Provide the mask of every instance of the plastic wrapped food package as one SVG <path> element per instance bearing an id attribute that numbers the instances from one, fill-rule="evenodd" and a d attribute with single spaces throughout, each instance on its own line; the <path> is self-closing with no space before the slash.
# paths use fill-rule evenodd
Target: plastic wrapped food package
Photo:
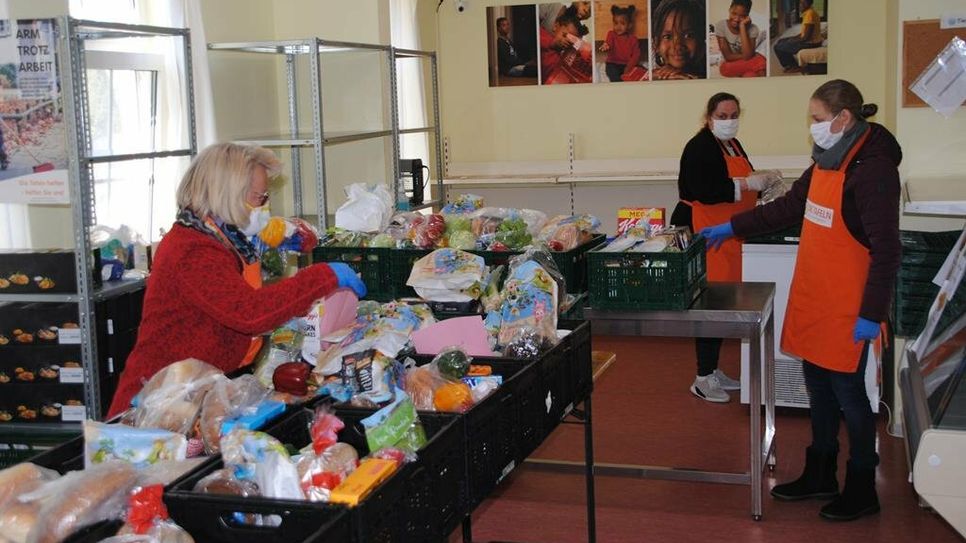
<path id="1" fill-rule="evenodd" d="M 126 462 L 110 462 L 79 471 L 73 472 L 45 485 L 33 493 L 19 497 L 22 502 L 41 501 L 36 514 L 36 521 L 30 529 L 27 540 L 32 543 L 58 543 L 80 529 L 104 520 L 121 518 L 130 492 L 137 484 L 138 474 L 134 467 Z"/>
<path id="2" fill-rule="evenodd" d="M 165 429 L 176 433 L 187 434 L 192 428 L 198 416 L 204 396 L 216 380 L 225 378 L 218 368 L 196 359 L 187 359 L 167 366 L 152 377 L 141 391 L 134 418 L 136 427 Z"/>
<path id="3" fill-rule="evenodd" d="M 565 279 L 557 266 L 555 261 L 546 246 L 540 244 L 536 244 L 523 253 L 510 259 L 508 267 L 508 277 L 513 276 L 518 267 L 532 261 L 538 263 L 547 274 L 557 284 L 557 303 L 558 307 L 563 304 L 565 295 L 567 291 Z"/>
<path id="4" fill-rule="evenodd" d="M 214 471 L 197 482 L 194 491 L 207 494 L 228 495 L 247 497 L 260 496 L 259 487 L 251 480 L 243 480 L 236 477 L 233 469 L 229 468 L 225 468 Z"/>
<path id="5" fill-rule="evenodd" d="M 242 375 L 233 380 L 225 379 L 217 381 L 205 396 L 202 405 L 200 416 L 200 432 L 206 453 L 210 455 L 219 452 L 222 424 L 226 419 L 238 416 L 248 410 L 252 410 L 259 404 L 268 398 L 269 390 L 260 385 L 253 375 Z"/>
<path id="6" fill-rule="evenodd" d="M 482 196 L 470 194 L 460 194 L 450 203 L 443 207 L 442 213 L 447 214 L 467 214 L 482 208 L 484 204 L 484 200 Z"/>
<path id="7" fill-rule="evenodd" d="M 572 216 L 560 215 L 549 220 L 540 232 L 538 239 L 554 251 L 569 251 L 590 240 L 600 227 L 600 220 L 591 215 L 576 215 Z"/>
<path id="8" fill-rule="evenodd" d="M 272 384 L 272 377 L 276 368 L 285 363 L 298 361 L 304 340 L 302 324 L 299 319 L 293 319 L 273 331 L 269 339 L 269 347 L 261 358 L 256 361 L 254 375 L 258 382 L 265 388 L 270 388 Z"/>
<path id="9" fill-rule="evenodd" d="M 304 499 L 296 468 L 282 444 L 275 438 L 265 433 L 239 429 L 235 429 L 222 438 L 222 454 L 225 465 L 234 467 L 236 478 L 253 481 L 261 494 L 266 497 L 286 499 Z"/>
<path id="10" fill-rule="evenodd" d="M 419 295 L 427 300 L 436 301 L 466 302 L 479 297 L 482 292 L 481 284 L 486 270 L 483 257 L 455 249 L 439 249 L 418 260 L 413 266 L 406 284 L 414 288 Z"/>
<path id="11" fill-rule="evenodd" d="M 0 510 L 13 501 L 20 495 L 31 492 L 45 483 L 61 477 L 58 473 L 52 470 L 38 466 L 29 462 L 23 462 L 0 471 Z"/>
<path id="12" fill-rule="evenodd" d="M 551 343 L 556 343 L 556 330 L 558 301 L 559 297 L 558 284 L 536 260 L 528 260 L 513 268 L 504 288 L 503 302 L 498 311 L 488 313 L 486 319 L 487 328 L 497 331 L 497 344 L 505 347 L 515 338 L 521 329 L 532 329 L 540 337 Z"/>
<path id="13" fill-rule="evenodd" d="M 352 231 L 373 233 L 384 230 L 388 224 L 394 208 L 392 195 L 385 184 L 369 186 L 363 183 L 354 183 L 345 188 L 347 201 L 336 210 L 335 221 L 337 227 Z"/>
<path id="14" fill-rule="evenodd" d="M 166 543 L 193 543 L 193 538 L 186 532 L 169 519 L 167 510 L 162 500 L 163 485 L 150 485 L 135 490 L 130 497 L 126 523 L 119 531 L 117 536 L 103 541 L 127 542 Z"/>
<path id="15" fill-rule="evenodd" d="M 394 401 L 361 421 L 365 431 L 368 446 L 370 450 L 378 450 L 388 447 L 398 448 L 414 454 L 427 443 L 427 438 L 413 403 L 409 396 L 403 390 L 396 390 Z"/>
<path id="16" fill-rule="evenodd" d="M 121 461 L 128 463 L 139 469 L 164 461 L 177 461 L 186 459 L 188 443 L 184 434 L 153 428 L 137 428 L 119 424 L 109 424 L 88 420 L 83 422 L 85 468 L 107 463 Z"/>
<path id="17" fill-rule="evenodd" d="M 450 347 L 440 352 L 430 363 L 423 366 L 408 369 L 404 378 L 404 388 L 417 409 L 425 410 L 455 412 L 465 412 L 474 405 L 471 388 L 460 380 L 467 375 L 472 359 L 460 347 Z"/>

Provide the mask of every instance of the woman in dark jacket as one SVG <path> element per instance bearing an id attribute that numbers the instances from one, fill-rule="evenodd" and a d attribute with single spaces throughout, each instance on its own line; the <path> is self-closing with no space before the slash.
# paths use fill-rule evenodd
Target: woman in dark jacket
<path id="1" fill-rule="evenodd" d="M 736 138 L 740 105 L 736 97 L 728 93 L 718 93 L 711 97 L 707 105 L 702 129 L 687 143 L 681 157 L 678 184 L 680 201 L 670 218 L 673 225 L 688 225 L 696 232 L 705 227 L 729 220 L 732 215 L 755 207 L 757 192 L 778 179 L 768 174 L 755 174 L 746 154 Z M 697 338 L 695 342 L 697 362 L 697 377 L 689 390 L 698 397 L 711 402 L 724 403 L 731 400 L 727 391 L 740 389 L 740 383 L 724 374 L 717 366 L 722 339 L 718 338 Z M 709 281 L 741 282 L 741 242 L 732 240 L 725 243 L 719 252 L 709 253 L 707 263 Z"/>
<path id="2" fill-rule="evenodd" d="M 902 258 L 898 227 L 900 187 L 898 168 L 902 154 L 897 141 L 885 127 L 865 121 L 878 110 L 875 105 L 864 105 L 860 91 L 848 81 L 832 80 L 817 88 L 809 103 L 814 162 L 785 196 L 702 231 L 712 248 L 734 235 L 741 237 L 778 230 L 802 220 L 802 234 L 782 334 L 782 350 L 801 358 L 811 407 L 812 443 L 807 449 L 803 474 L 795 481 L 773 487 L 772 496 L 786 501 L 810 498 L 836 499 L 821 509 L 820 516 L 832 520 L 852 520 L 880 510 L 874 483 L 877 463 L 875 419 L 863 379 L 870 352 L 880 349 L 880 328 L 888 317 L 895 279 Z M 849 439 L 849 457 L 844 488 L 840 495 L 836 476 L 839 422 L 844 413 Z"/>

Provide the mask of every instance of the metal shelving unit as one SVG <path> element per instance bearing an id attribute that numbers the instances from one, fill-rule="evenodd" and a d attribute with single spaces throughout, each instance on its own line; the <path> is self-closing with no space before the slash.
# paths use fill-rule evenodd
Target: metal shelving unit
<path id="1" fill-rule="evenodd" d="M 88 418 L 101 419 L 101 392 L 97 369 L 99 360 L 94 306 L 96 302 L 125 294 L 143 287 L 144 280 L 115 281 L 94 289 L 91 231 L 96 222 L 94 183 L 94 165 L 122 161 L 194 156 L 197 151 L 191 61 L 190 37 L 188 29 L 97 22 L 61 17 L 58 22 L 58 52 L 64 114 L 66 119 L 70 201 L 74 238 L 74 250 L 77 293 L 53 294 L 0 295 L 0 303 L 9 302 L 77 303 L 81 335 L 80 349 L 84 378 L 84 400 Z M 188 144 L 187 148 L 117 155 L 95 155 L 92 151 L 92 143 L 85 49 L 85 42 L 93 40 L 156 37 L 180 38 L 183 46 L 185 77 L 186 114 L 188 122 Z M 78 428 L 76 423 L 57 424 L 4 424 L 3 429 L 20 428 L 59 430 L 72 427 Z"/>
<path id="2" fill-rule="evenodd" d="M 304 216 L 302 173 L 300 149 L 309 148 L 314 154 L 318 228 L 323 231 L 329 227 L 325 150 L 329 146 L 391 137 L 391 152 L 392 190 L 394 195 L 399 194 L 400 173 L 399 169 L 400 135 L 416 133 L 431 133 L 435 134 L 437 195 L 442 195 L 441 135 L 439 129 L 439 109 L 436 54 L 431 52 L 404 50 L 382 45 L 334 41 L 317 38 L 308 38 L 297 40 L 209 43 L 208 50 L 275 55 L 284 55 L 288 106 L 288 133 L 238 138 L 236 142 L 276 148 L 289 148 L 291 152 L 294 215 Z M 378 130 L 342 131 L 328 131 L 324 129 L 321 56 L 327 53 L 378 52 L 384 54 L 389 82 L 390 128 Z M 434 125 L 427 127 L 400 129 L 396 61 L 405 57 L 431 61 L 434 111 Z M 300 56 L 307 56 L 309 67 L 310 99 L 312 110 L 310 132 L 303 132 L 300 126 L 297 69 L 297 61 Z M 425 203 L 421 208 L 439 206 L 441 199 Z"/>

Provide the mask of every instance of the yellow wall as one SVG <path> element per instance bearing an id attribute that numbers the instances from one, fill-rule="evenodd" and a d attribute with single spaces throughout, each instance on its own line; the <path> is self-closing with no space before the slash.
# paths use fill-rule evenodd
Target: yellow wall
<path id="1" fill-rule="evenodd" d="M 809 94 L 828 78 L 795 76 L 753 80 L 724 80 L 689 82 L 653 82 L 637 84 L 509 88 L 488 88 L 485 48 L 485 7 L 506 1 L 470 1 L 465 12 L 459 15 L 447 2 L 435 17 L 434 7 L 422 6 L 423 24 L 438 26 L 444 134 L 450 138 L 451 162 L 535 160 L 566 160 L 568 133 L 576 132 L 578 158 L 675 158 L 698 127 L 703 106 L 710 95 L 721 90 L 740 96 L 744 110 L 740 135 L 745 146 L 754 155 L 804 155 L 810 151 L 805 111 Z M 859 86 L 868 101 L 884 105 L 893 88 L 886 75 L 893 49 L 889 47 L 887 12 L 884 0 L 850 0 L 831 3 L 830 21 L 831 77 L 847 78 Z"/>

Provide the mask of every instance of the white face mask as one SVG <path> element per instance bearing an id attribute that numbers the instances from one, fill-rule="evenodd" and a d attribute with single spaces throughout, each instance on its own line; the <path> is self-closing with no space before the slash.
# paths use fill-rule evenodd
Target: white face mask
<path id="1" fill-rule="evenodd" d="M 831 126 L 838 116 L 837 114 L 834 118 L 828 121 L 812 123 L 810 126 L 810 132 L 814 142 L 819 147 L 826 150 L 830 148 L 840 141 L 844 134 L 844 130 L 837 133 L 831 133 Z"/>
<path id="2" fill-rule="evenodd" d="M 271 216 L 270 212 L 268 204 L 251 208 L 250 213 L 248 226 L 240 230 L 248 237 L 252 237 L 258 234 L 268 223 Z"/>
<path id="3" fill-rule="evenodd" d="M 725 120 L 713 119 L 711 129 L 714 136 L 720 140 L 726 141 L 732 139 L 736 136 L 738 129 L 738 119 L 731 119 Z"/>

